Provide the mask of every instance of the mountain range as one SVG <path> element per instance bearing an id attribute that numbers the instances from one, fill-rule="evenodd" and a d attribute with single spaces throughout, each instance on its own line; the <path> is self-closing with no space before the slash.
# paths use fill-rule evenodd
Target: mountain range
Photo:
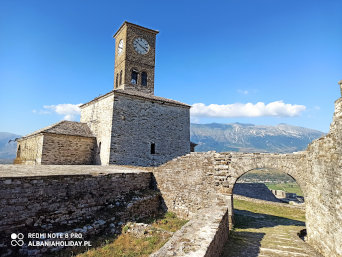
<path id="1" fill-rule="evenodd" d="M 14 159 L 16 155 L 16 151 L 17 143 L 14 141 L 9 141 L 22 136 L 11 133 L 4 132 L 0 132 L 0 163 L 10 163 Z"/>
<path id="2" fill-rule="evenodd" d="M 249 124 L 236 123 L 226 124 L 212 123 L 210 124 L 191 124 L 190 135 L 191 133 L 191 141 L 198 144 L 195 149 L 198 152 L 214 150 L 218 152 L 232 151 L 243 152 L 264 152 L 289 153 L 303 150 L 314 140 L 324 135 L 324 133 L 316 130 L 295 126 L 285 124 L 281 124 L 274 126 L 268 126 Z"/>
<path id="3" fill-rule="evenodd" d="M 197 152 L 211 151 L 214 150 L 218 152 L 230 151 L 247 152 L 268 152 L 287 153 L 304 150 L 310 142 L 324 135 L 324 133 L 316 130 L 284 124 L 280 124 L 275 126 L 267 126 L 248 124 L 236 123 L 226 124 L 213 123 L 209 124 L 191 124 L 190 129 L 191 141 L 198 144 L 195 148 Z M 11 133 L 0 132 L 0 163 L 11 163 L 16 155 L 16 142 L 10 141 L 22 136 Z"/>

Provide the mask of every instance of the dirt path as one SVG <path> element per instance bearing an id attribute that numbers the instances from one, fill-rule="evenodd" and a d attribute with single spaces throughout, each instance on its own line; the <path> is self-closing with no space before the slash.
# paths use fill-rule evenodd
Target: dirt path
<path id="1" fill-rule="evenodd" d="M 277 216 L 278 214 L 273 215 L 262 213 L 262 211 L 250 211 L 250 209 L 256 210 L 258 203 L 254 202 L 244 210 L 240 209 L 234 211 L 235 217 L 235 228 L 225 246 L 224 251 L 221 257 L 254 257 L 258 256 L 263 257 L 280 257 L 289 256 L 294 257 L 298 256 L 321 257 L 316 251 L 296 235 L 299 231 L 305 228 L 305 224 L 303 221 Z M 262 208 L 265 208 L 265 204 L 263 204 Z M 282 207 L 278 210 L 283 213 L 281 209 Z M 301 210 L 292 210 L 295 212 Z"/>

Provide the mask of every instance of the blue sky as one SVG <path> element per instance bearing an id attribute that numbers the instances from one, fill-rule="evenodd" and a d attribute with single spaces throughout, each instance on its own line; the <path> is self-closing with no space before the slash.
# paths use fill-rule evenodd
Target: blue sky
<path id="1" fill-rule="evenodd" d="M 337 82 L 342 79 L 342 1 L 287 0 L 183 1 L 34 1 L 1 0 L 0 6 L 0 130 L 23 135 L 61 120 L 66 116 L 77 119 L 77 111 L 67 108 L 68 112 L 58 111 L 62 104 L 74 105 L 86 102 L 113 89 L 114 67 L 114 40 L 112 36 L 125 20 L 160 31 L 157 37 L 155 94 L 190 104 L 199 104 L 203 115 L 192 116 L 193 121 L 202 123 L 215 122 L 225 123 L 238 122 L 270 125 L 284 123 L 316 129 L 327 132 L 333 115 L 335 101 L 340 95 Z M 254 118 L 242 111 L 239 117 L 228 112 L 240 111 L 239 107 L 246 107 L 247 103 L 259 112 Z M 280 111 L 272 115 L 266 109 L 277 103 Z M 216 114 L 209 104 L 216 104 Z M 287 115 L 286 110 L 293 111 L 294 116 Z"/>

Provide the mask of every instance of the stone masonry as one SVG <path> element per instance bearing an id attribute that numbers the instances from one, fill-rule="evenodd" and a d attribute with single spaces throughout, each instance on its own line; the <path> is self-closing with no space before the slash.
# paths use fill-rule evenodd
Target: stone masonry
<path id="1" fill-rule="evenodd" d="M 183 233 L 176 233 L 165 247 L 159 250 L 156 256 L 167 256 L 175 252 L 175 256 L 200 256 L 216 256 L 220 252 L 227 237 L 228 230 L 233 224 L 233 191 L 236 181 L 243 175 L 251 170 L 258 168 L 270 168 L 279 170 L 293 177 L 300 186 L 304 194 L 306 205 L 306 216 L 307 242 L 325 256 L 334 257 L 342 256 L 342 200 L 341 196 L 342 184 L 342 160 L 341 156 L 342 148 L 342 97 L 335 102 L 335 111 L 329 134 L 311 143 L 305 151 L 291 154 L 227 153 L 210 152 L 206 153 L 192 153 L 175 159 L 157 167 L 153 168 L 153 176 L 149 175 L 148 179 L 143 184 L 153 185 L 154 191 L 159 191 L 162 198 L 163 208 L 175 212 L 180 216 L 191 219 L 190 225 L 184 227 Z M 1 194 L 5 196 L 1 201 L 5 216 L 1 218 L 3 230 L 25 227 L 29 217 L 14 218 L 9 214 L 14 211 L 23 215 L 29 215 L 40 226 L 48 226 L 50 220 L 42 218 L 53 213 L 48 211 L 44 217 L 37 212 L 29 212 L 33 208 L 60 208 L 73 211 L 59 216 L 59 222 L 73 222 L 75 218 L 72 213 L 82 212 L 82 206 L 75 205 L 73 201 L 75 195 L 69 192 L 78 192 L 74 186 L 87 189 L 88 177 L 84 175 L 72 177 L 68 176 L 57 179 L 53 176 L 42 179 L 34 179 L 30 182 L 26 181 L 25 172 L 38 172 L 53 170 L 52 174 L 63 171 L 68 174 L 73 170 L 72 166 L 48 166 L 39 168 L 5 165 L 1 165 L 0 170 L 7 174 L 2 180 Z M 91 190 L 95 194 L 96 202 L 106 200 L 106 196 L 110 197 L 112 184 L 109 191 L 103 192 L 104 185 L 99 184 Z M 115 189 L 118 195 L 125 194 L 126 187 L 134 186 L 136 179 L 128 178 L 125 183 L 117 182 L 117 185 L 126 185 Z M 89 172 L 106 173 L 106 169 L 110 169 L 117 166 L 104 166 L 100 167 L 88 166 L 88 169 L 82 168 L 77 172 Z M 44 181 L 50 181 L 58 186 L 47 194 L 45 190 Z M 63 200 L 62 206 L 52 204 L 56 195 L 51 192 L 62 192 L 58 199 Z M 39 204 L 34 204 L 36 200 L 31 192 L 38 193 L 42 192 Z M 110 175 L 98 177 L 105 184 L 110 182 Z M 58 183 L 59 179 L 69 179 L 73 182 Z M 33 186 L 34 191 L 27 190 L 34 184 L 38 186 Z M 137 177 L 138 184 L 143 182 Z M 202 248 L 201 241 L 206 247 Z M 61 185 L 65 187 L 60 191 Z M 97 181 L 95 176 L 92 180 Z M 85 199 L 90 196 L 84 195 Z"/>
<path id="2" fill-rule="evenodd" d="M 14 162 L 17 164 L 42 164 L 59 165 L 63 164 L 66 165 L 75 164 L 73 165 L 82 164 L 92 164 L 93 160 L 95 144 L 95 138 L 94 136 L 85 123 L 66 121 L 62 121 L 48 127 L 33 133 L 17 140 L 18 141 L 17 148 L 17 156 Z"/>
<path id="3" fill-rule="evenodd" d="M 27 241 L 27 233 L 55 233 L 60 232 L 67 233 L 81 233 L 86 241 L 90 236 L 105 232 L 113 234 L 120 233 L 122 224 L 155 215 L 159 212 L 160 202 L 160 197 L 158 192 L 151 190 L 151 172 L 117 166 L 103 169 L 99 165 L 95 171 L 90 166 L 87 172 L 84 166 L 22 166 L 0 165 L 0 193 L 1 197 L 0 204 L 0 255 L 5 254 L 12 256 L 24 256 L 29 255 L 40 256 L 47 251 L 56 251 L 54 247 L 16 247 L 10 247 L 11 233 L 23 233 Z M 16 176 L 10 171 L 22 172 L 20 176 Z M 37 167 L 45 167 L 40 169 Z"/>
<path id="4" fill-rule="evenodd" d="M 93 100 L 81 106 L 81 116 L 80 121 L 88 124 L 89 128 L 96 136 L 96 147 L 94 159 L 94 164 L 105 165 L 109 164 L 110 149 L 111 139 L 112 123 L 114 96 L 112 93 L 107 93 L 107 94 Z"/>
<path id="5" fill-rule="evenodd" d="M 37 131 L 18 140 L 18 154 L 15 164 L 56 164 L 60 165 L 79 164 L 91 164 L 104 165 L 115 164 L 141 166 L 156 166 L 190 152 L 190 106 L 180 102 L 154 95 L 155 48 L 158 31 L 149 29 L 125 21 L 114 36 L 116 41 L 115 49 L 114 90 L 104 95 L 98 97 L 80 106 L 81 112 L 80 122 L 69 122 L 65 121 Z M 77 132 L 81 128 L 85 133 L 81 135 Z"/>
<path id="6" fill-rule="evenodd" d="M 190 152 L 190 127 L 189 106 L 179 104 L 178 102 L 165 101 L 154 96 L 149 99 L 140 96 L 136 94 L 127 94 L 121 91 L 116 91 L 114 94 L 114 102 L 113 125 L 111 139 L 110 164 L 120 164 L 144 166 L 156 166 L 166 162 L 176 157 Z M 155 153 L 151 154 L 151 146 L 153 143 L 155 147 Z"/>
<path id="7" fill-rule="evenodd" d="M 225 195 L 228 206 L 229 222 L 229 228 L 233 226 L 233 188 L 239 177 L 254 169 L 261 168 L 271 168 L 279 170 L 293 177 L 300 186 L 304 194 L 306 205 L 306 216 L 307 242 L 324 256 L 335 257 L 342 256 L 342 174 L 341 170 L 342 164 L 341 154 L 342 150 L 342 97 L 335 102 L 335 112 L 329 133 L 321 138 L 312 142 L 305 151 L 291 154 L 230 153 L 218 153 L 214 152 L 202 153 L 193 153 L 175 159 L 156 168 L 154 172 L 156 184 L 162 195 L 167 209 L 173 211 L 182 216 L 194 218 L 198 212 L 205 209 L 210 210 L 210 205 L 215 205 L 215 200 L 220 195 Z M 190 252 L 188 255 L 175 255 L 178 256 L 192 256 Z M 180 242 L 185 238 L 178 238 Z M 342 89 L 342 80 L 339 83 Z M 177 248 L 172 250 L 177 253 Z"/>
<path id="8" fill-rule="evenodd" d="M 147 94 L 154 94 L 154 81 L 155 59 L 156 36 L 159 32 L 155 30 L 148 29 L 125 21 L 115 34 L 113 37 L 115 38 L 115 49 L 117 50 L 121 41 L 122 43 L 122 51 L 119 55 L 118 51 L 115 52 L 114 90 L 115 89 L 133 90 L 143 92 Z M 138 38 L 142 38 L 148 42 L 149 46 L 147 53 L 142 55 L 136 52 L 134 48 L 134 40 Z M 131 73 L 133 69 L 138 73 L 137 84 L 131 84 Z M 147 72 L 147 86 L 142 86 L 141 76 L 142 72 Z"/>
<path id="9" fill-rule="evenodd" d="M 2 197 L 0 201 L 1 213 L 0 229 L 2 236 L 1 247 L 9 244 L 9 233 L 39 229 L 65 230 L 72 229 L 89 221 L 99 224 L 97 220 L 103 210 L 112 208 L 115 202 L 133 192 L 149 190 L 153 187 L 152 195 L 133 211 L 127 206 L 122 214 L 126 221 L 137 216 L 147 216 L 156 212 L 159 207 L 159 195 L 161 195 L 163 208 L 191 219 L 190 223 L 183 228 L 183 233 L 175 233 L 168 244 L 158 251 L 159 256 L 217 256 L 228 236 L 228 230 L 233 224 L 233 189 L 238 178 L 251 170 L 259 168 L 270 168 L 279 170 L 293 177 L 300 186 L 304 194 L 306 205 L 306 222 L 308 243 L 325 256 L 334 257 L 342 256 L 342 115 L 342 97 L 336 101 L 334 117 L 327 135 L 311 143 L 305 151 L 291 154 L 229 153 L 218 153 L 214 152 L 190 154 L 189 112 L 190 106 L 173 100 L 154 96 L 154 80 L 155 36 L 158 32 L 125 22 L 119 29 L 116 39 L 124 40 L 123 53 L 120 58 L 116 53 L 116 64 L 115 79 L 123 70 L 123 75 L 112 91 L 81 106 L 81 122 L 71 122 L 63 121 L 18 140 L 16 163 L 33 164 L 121 164 L 141 166 L 158 166 L 153 169 L 153 175 L 142 170 L 125 173 L 110 171 L 119 167 L 99 167 L 83 166 L 76 168 L 69 166 L 46 166 L 46 168 L 30 168 L 23 166 L 0 165 L 0 192 Z M 149 45 L 146 53 L 138 53 L 132 45 L 137 38 L 144 38 Z M 142 72 L 148 73 L 147 85 L 142 85 Z M 37 171 L 49 174 L 49 176 L 37 175 Z M 30 171 L 36 173 L 36 177 L 26 173 Z M 116 41 L 116 52 L 120 45 Z M 64 176 L 53 176 L 57 172 Z M 133 75 L 138 75 L 134 83 Z M 95 174 L 89 174 L 90 169 Z"/>

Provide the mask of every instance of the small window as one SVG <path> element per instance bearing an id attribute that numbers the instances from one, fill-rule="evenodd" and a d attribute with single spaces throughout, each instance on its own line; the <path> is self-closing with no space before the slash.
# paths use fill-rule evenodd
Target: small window
<path id="1" fill-rule="evenodd" d="M 134 70 L 132 70 L 131 77 L 131 83 L 133 84 L 137 84 L 138 76 L 138 72 Z"/>
<path id="2" fill-rule="evenodd" d="M 118 88 L 119 84 L 118 86 L 119 78 L 119 73 L 117 73 L 116 76 L 116 82 L 115 87 Z"/>
<path id="3" fill-rule="evenodd" d="M 119 85 L 123 84 L 122 83 L 122 69 L 120 72 Z"/>
<path id="4" fill-rule="evenodd" d="M 147 86 L 147 73 L 146 72 L 142 72 L 141 77 L 142 82 L 141 80 L 142 87 L 143 86 Z"/>
<path id="5" fill-rule="evenodd" d="M 151 154 L 155 154 L 155 143 L 151 143 Z"/>
<path id="6" fill-rule="evenodd" d="M 17 156 L 19 159 L 21 152 L 21 147 L 22 146 L 18 145 Z"/>
<path id="7" fill-rule="evenodd" d="M 98 146 L 97 153 L 99 155 L 101 151 L 101 141 Z"/>

